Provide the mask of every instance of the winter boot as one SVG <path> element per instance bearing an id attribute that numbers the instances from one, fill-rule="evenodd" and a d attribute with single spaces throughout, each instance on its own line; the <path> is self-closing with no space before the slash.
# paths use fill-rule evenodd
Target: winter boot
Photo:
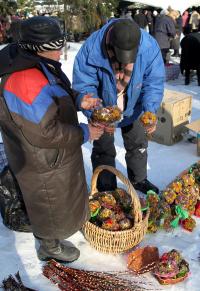
<path id="1" fill-rule="evenodd" d="M 200 86 L 200 68 L 198 71 L 197 69 L 197 74 L 198 86 Z"/>
<path id="2" fill-rule="evenodd" d="M 185 77 L 185 85 L 189 85 L 190 83 L 190 78 L 189 77 Z"/>
<path id="3" fill-rule="evenodd" d="M 80 252 L 75 246 L 71 245 L 66 245 L 63 243 L 62 243 L 57 239 L 43 239 L 39 238 L 40 247 L 39 248 L 37 252 L 38 258 L 42 261 L 51 260 L 49 259 L 54 259 L 58 261 L 67 262 L 72 262 L 78 259 L 80 255 Z"/>
<path id="4" fill-rule="evenodd" d="M 189 85 L 190 81 L 190 70 L 188 69 L 186 70 L 185 71 L 185 85 Z"/>
<path id="5" fill-rule="evenodd" d="M 134 188 L 137 190 L 138 190 L 144 193 L 145 194 L 147 194 L 148 191 L 151 190 L 158 194 L 159 193 L 159 189 L 149 181 L 146 179 L 143 180 L 143 181 L 135 183 L 132 183 Z"/>

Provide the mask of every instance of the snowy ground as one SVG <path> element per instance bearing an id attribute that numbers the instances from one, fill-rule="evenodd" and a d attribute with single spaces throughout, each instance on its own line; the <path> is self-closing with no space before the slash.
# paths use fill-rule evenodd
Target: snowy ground
<path id="1" fill-rule="evenodd" d="M 19 270 L 23 281 L 28 287 L 43 291 L 50 291 L 59 289 L 48 281 L 41 273 L 42 264 L 37 258 L 35 248 L 35 242 L 31 234 L 13 232 L 7 229 L 1 222 L 1 217 L 0 220 L 0 282 L 10 274 L 14 274 Z M 193 233 L 189 233 L 179 228 L 172 233 L 160 232 L 156 234 L 146 236 L 141 245 L 154 245 L 159 247 L 160 254 L 173 248 L 180 250 L 185 258 L 190 264 L 191 272 L 191 276 L 183 283 L 178 284 L 174 286 L 164 287 L 160 286 L 154 278 L 149 274 L 145 274 L 143 278 L 147 278 L 158 288 L 163 290 L 178 291 L 190 290 L 193 291 L 199 291 L 200 280 L 199 276 L 200 272 L 200 261 L 198 261 L 198 256 L 200 252 L 200 220 L 197 219 L 197 226 Z M 198 160 L 196 153 L 196 145 L 189 143 L 186 139 L 172 146 L 166 146 L 151 142 L 149 143 L 148 158 L 148 178 L 163 190 L 182 170 Z M 102 271 L 117 270 L 126 270 L 126 261 L 124 255 L 106 255 L 98 252 L 91 248 L 80 232 L 78 232 L 69 239 L 81 250 L 81 255 L 78 261 L 74 262 L 71 266 L 85 269 Z M 200 87 L 197 86 L 196 77 L 189 86 L 184 86 L 184 80 L 181 75 L 178 80 L 173 81 L 166 83 L 166 88 L 174 90 L 188 93 L 193 95 L 193 100 L 192 121 L 200 117 Z M 123 143 L 118 129 L 115 135 L 116 139 L 117 159 L 117 168 L 126 175 L 126 168 L 125 164 Z M 72 66 L 74 57 L 80 45 L 72 43 L 68 52 L 68 61 L 62 60 L 63 64 L 63 69 L 71 79 Z M 90 156 L 92 144 L 88 143 L 83 147 L 86 174 L 89 185 L 91 178 L 91 169 Z M 84 116 L 80 115 L 80 120 L 84 120 Z"/>

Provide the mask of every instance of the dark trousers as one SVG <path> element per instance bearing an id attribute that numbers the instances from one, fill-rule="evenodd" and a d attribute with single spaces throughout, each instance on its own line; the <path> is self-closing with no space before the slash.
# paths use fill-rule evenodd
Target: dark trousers
<path id="1" fill-rule="evenodd" d="M 125 158 L 126 160 L 128 177 L 132 183 L 139 182 L 147 177 L 147 153 L 148 141 L 143 127 L 139 121 L 135 121 L 130 125 L 122 128 L 121 130 L 125 148 L 126 152 Z M 92 162 L 93 170 L 100 165 L 109 165 L 115 167 L 115 163 L 116 151 L 114 145 L 114 135 L 110 135 L 106 133 L 101 136 L 101 138 L 93 143 L 93 148 L 91 158 Z M 97 183 L 97 187 L 99 191 L 113 190 L 117 187 L 116 178 L 112 173 L 106 171 L 102 171 L 99 176 Z"/>
<path id="2" fill-rule="evenodd" d="M 190 71 L 192 71 L 188 68 L 186 68 L 185 71 L 185 85 L 188 85 L 190 82 Z M 200 65 L 199 65 L 196 70 L 197 76 L 198 87 L 199 85 L 200 87 Z"/>
<path id="3" fill-rule="evenodd" d="M 169 59 L 168 61 L 168 55 L 169 49 L 161 49 L 162 59 L 163 57 L 164 64 L 168 63 Z"/>

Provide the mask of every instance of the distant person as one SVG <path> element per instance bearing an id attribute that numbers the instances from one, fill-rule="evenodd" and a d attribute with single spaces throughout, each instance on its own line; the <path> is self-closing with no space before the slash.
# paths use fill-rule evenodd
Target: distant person
<path id="1" fill-rule="evenodd" d="M 160 47 L 164 63 L 166 64 L 168 61 L 168 56 L 171 43 L 171 41 L 176 35 L 175 19 L 173 15 L 173 17 L 170 16 L 173 14 L 167 15 L 170 13 L 167 11 L 163 11 L 160 16 L 156 18 L 154 34 L 154 36 L 158 43 Z"/>
<path id="2" fill-rule="evenodd" d="M 182 16 L 182 30 L 184 35 L 190 33 L 190 29 L 189 22 L 190 16 L 188 11 L 187 10 L 185 11 L 184 12 Z"/>
<path id="3" fill-rule="evenodd" d="M 198 86 L 200 86 L 200 32 L 194 32 L 196 33 L 191 33 L 185 36 L 181 41 L 181 55 L 180 64 L 181 74 L 185 73 L 185 85 L 189 85 L 191 79 L 190 74 L 191 70 L 196 70 L 197 74 L 197 78 Z"/>
<path id="4" fill-rule="evenodd" d="M 127 12 L 124 17 L 126 19 L 128 19 L 133 20 L 132 13 L 131 11 L 127 11 Z"/>
<path id="5" fill-rule="evenodd" d="M 151 35 L 153 35 L 154 28 L 153 25 L 154 27 L 152 12 L 147 10 L 145 10 L 144 15 L 145 13 L 148 24 L 148 30 Z"/>
<path id="6" fill-rule="evenodd" d="M 148 24 L 147 19 L 143 12 L 141 11 L 143 10 L 137 10 L 137 11 L 133 18 L 135 21 L 139 26 L 139 27 L 144 29 L 146 28 Z"/>
<path id="7" fill-rule="evenodd" d="M 3 25 L 0 20 L 0 44 L 3 44 L 4 38 L 4 34 Z"/>
<path id="8" fill-rule="evenodd" d="M 196 10 L 194 11 L 193 11 L 190 17 L 189 23 L 191 26 L 191 31 L 193 32 L 197 32 L 199 29 L 200 19 L 200 15 Z"/>
<path id="9" fill-rule="evenodd" d="M 174 54 L 173 52 L 172 57 L 178 57 L 180 56 L 179 52 L 180 46 L 180 39 L 182 31 L 182 19 L 181 15 L 179 11 L 174 11 L 175 15 L 174 16 L 175 22 L 176 34 L 174 38 L 172 39 L 171 44 L 171 49 L 175 50 L 174 51 Z"/>
<path id="10" fill-rule="evenodd" d="M 155 23 L 158 16 L 159 18 L 159 15 L 157 11 L 158 10 L 154 10 L 152 14 L 153 22 L 153 37 L 155 33 Z"/>
<path id="11" fill-rule="evenodd" d="M 19 33 L 20 27 L 22 20 L 20 18 L 17 18 L 13 19 L 10 25 L 10 41 L 8 42 L 16 42 L 18 41 L 20 36 Z"/>

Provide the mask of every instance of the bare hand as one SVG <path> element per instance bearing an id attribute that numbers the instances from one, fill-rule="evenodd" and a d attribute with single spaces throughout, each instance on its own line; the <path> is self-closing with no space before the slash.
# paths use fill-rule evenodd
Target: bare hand
<path id="1" fill-rule="evenodd" d="M 111 126 L 105 126 L 105 129 L 104 129 L 106 133 L 109 133 L 110 135 L 114 134 L 115 130 L 115 127 L 110 125 Z"/>
<path id="2" fill-rule="evenodd" d="M 89 133 L 90 137 L 88 138 L 91 140 L 97 140 L 101 137 L 104 132 L 104 128 L 97 127 L 92 125 L 93 124 L 88 124 L 89 129 Z"/>
<path id="3" fill-rule="evenodd" d="M 89 122 L 92 126 L 104 129 L 105 127 L 105 125 L 104 124 L 97 121 L 93 121 L 92 118 Z"/>
<path id="4" fill-rule="evenodd" d="M 148 135 L 149 134 L 153 134 L 151 133 L 155 132 L 156 128 L 156 124 L 155 124 L 151 126 L 146 128 L 145 129 Z"/>
<path id="5" fill-rule="evenodd" d="M 92 94 L 86 94 L 88 95 L 84 95 L 84 97 L 82 99 L 81 104 L 81 108 L 86 110 L 90 110 L 98 106 L 102 103 L 102 100 L 100 98 L 96 98 L 92 97 L 94 95 Z"/>

